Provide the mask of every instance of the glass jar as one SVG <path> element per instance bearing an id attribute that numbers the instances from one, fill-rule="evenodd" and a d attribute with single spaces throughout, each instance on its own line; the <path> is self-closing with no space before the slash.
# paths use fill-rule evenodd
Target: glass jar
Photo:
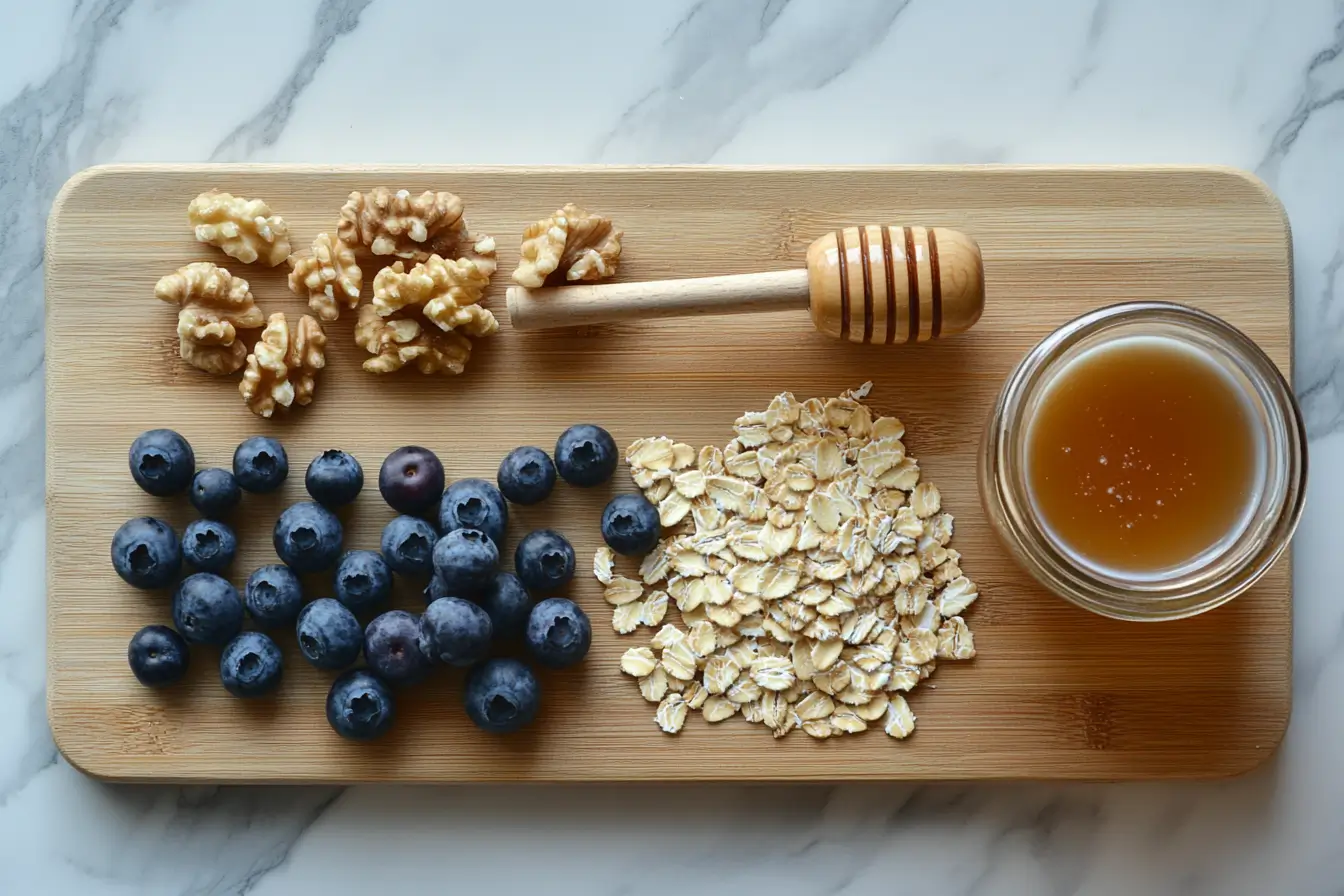
<path id="1" fill-rule="evenodd" d="M 1263 576 L 1288 545 L 1302 512 L 1307 472 L 1306 439 L 1301 414 L 1290 387 L 1273 362 L 1245 334 L 1211 314 L 1170 302 L 1138 302 L 1111 306 L 1082 315 L 1053 332 L 1027 354 L 1006 381 L 982 437 L 979 464 L 980 493 L 989 520 L 1015 559 L 1045 587 L 1080 607 L 1113 618 L 1142 621 L 1181 619 L 1215 608 L 1243 592 Z M 1134 336 L 1160 337 L 1197 349 L 1225 371 L 1245 400 L 1264 464 L 1243 525 L 1212 549 L 1191 562 L 1157 575 L 1128 575 L 1095 567 L 1070 554 L 1044 524 L 1028 490 L 1026 455 L 1028 424 L 1052 382 L 1074 359 L 1099 346 Z"/>

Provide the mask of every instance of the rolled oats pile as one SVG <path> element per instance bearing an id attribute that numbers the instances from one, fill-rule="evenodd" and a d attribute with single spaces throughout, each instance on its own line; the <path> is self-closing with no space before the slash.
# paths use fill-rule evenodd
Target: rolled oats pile
<path id="1" fill-rule="evenodd" d="M 902 422 L 892 417 L 874 417 L 863 400 L 871 383 L 835 398 L 800 402 L 789 392 L 776 396 L 765 411 L 747 412 L 735 422 L 736 437 L 724 447 L 695 448 L 661 436 L 636 440 L 624 453 L 635 482 L 658 508 L 665 536 L 632 578 L 617 573 L 610 548 L 600 549 L 593 562 L 619 633 L 659 627 L 648 644 L 625 651 L 620 669 L 636 679 L 643 698 L 656 705 L 655 722 L 668 734 L 679 732 L 693 709 L 713 724 L 739 714 L 782 737 L 797 727 L 814 739 L 856 733 L 878 724 L 891 737 L 905 738 L 916 721 L 903 695 L 934 672 L 937 660 L 965 660 L 975 656 L 973 636 L 961 615 L 978 596 L 977 587 L 960 570 L 960 554 L 950 546 L 954 518 L 943 511 L 937 486 L 920 480 L 919 464 L 904 451 Z M 670 602 L 679 610 L 681 624 L 663 622 Z"/>

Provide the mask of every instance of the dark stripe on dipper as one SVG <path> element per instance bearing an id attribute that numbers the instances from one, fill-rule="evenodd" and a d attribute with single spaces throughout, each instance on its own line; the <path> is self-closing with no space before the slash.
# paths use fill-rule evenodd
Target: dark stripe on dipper
<path id="1" fill-rule="evenodd" d="M 843 228 L 836 232 L 838 271 L 840 283 L 841 323 L 841 339 L 849 341 L 851 323 L 847 260 L 847 252 L 845 244 Z"/>
<path id="2" fill-rule="evenodd" d="M 932 289 L 931 294 L 932 309 L 931 330 L 931 339 L 938 339 L 940 334 L 942 317 L 941 298 L 941 291 L 938 254 L 934 230 L 930 227 L 927 231 L 927 239 L 930 264 Z"/>
<path id="3" fill-rule="evenodd" d="M 860 259 L 861 259 L 864 291 L 864 330 L 863 341 L 866 345 L 872 341 L 874 318 L 874 305 L 872 287 L 871 269 L 869 253 L 870 245 L 866 226 L 860 226 L 859 231 Z"/>
<path id="4" fill-rule="evenodd" d="M 918 273 L 913 232 L 912 227 L 903 227 L 905 256 L 908 282 L 908 300 L 909 314 L 907 342 L 914 342 L 918 340 L 920 321 L 920 311 Z"/>
<path id="5" fill-rule="evenodd" d="M 891 344 L 895 342 L 896 308 L 893 253 L 890 236 L 890 228 L 882 225 L 881 229 L 885 274 L 887 308 L 885 344 Z"/>

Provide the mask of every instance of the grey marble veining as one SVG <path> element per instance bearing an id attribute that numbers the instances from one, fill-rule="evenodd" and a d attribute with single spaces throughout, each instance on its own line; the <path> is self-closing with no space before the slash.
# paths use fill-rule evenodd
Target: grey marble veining
<path id="1" fill-rule="evenodd" d="M 764 889 L 774 894 L 883 893 L 909 888 L 942 893 L 1340 893 L 1344 880 L 1337 840 L 1344 821 L 1344 779 L 1335 762 L 1344 728 L 1344 602 L 1336 598 L 1334 561 L 1344 488 L 1344 314 L 1337 299 L 1344 250 L 1344 5 L 1338 1 L 1031 0 L 1011 6 L 971 0 L 677 0 L 651 5 L 602 0 L 556 9 L 537 0 L 492 5 L 409 0 L 71 0 L 9 6 L 10 34 L 0 34 L 0 374 L 0 595 L 0 868 L 0 892 L 218 894 L 443 889 L 448 879 L 461 888 L 619 894 Z M 44 720 L 41 247 L 47 207 L 67 175 L 94 162 L 204 159 L 333 162 L 1218 162 L 1255 170 L 1282 198 L 1294 225 L 1297 383 L 1314 441 L 1309 507 L 1296 547 L 1295 715 L 1279 756 L 1248 778 L 1203 784 L 754 787 L 173 788 L 108 786 L 85 779 L 58 758 Z"/>

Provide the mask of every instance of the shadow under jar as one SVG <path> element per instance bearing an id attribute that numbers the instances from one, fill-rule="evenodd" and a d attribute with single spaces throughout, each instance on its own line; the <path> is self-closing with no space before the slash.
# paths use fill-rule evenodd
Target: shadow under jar
<path id="1" fill-rule="evenodd" d="M 1292 390 L 1272 361 L 1243 333 L 1213 315 L 1169 302 L 1120 304 L 1090 312 L 1060 327 L 1028 353 L 1005 383 L 982 438 L 979 474 L 981 497 L 992 526 L 1018 562 L 1047 588 L 1078 606 L 1112 618 L 1148 622 L 1184 618 L 1220 606 L 1256 583 L 1286 548 L 1302 512 L 1307 468 L 1305 432 Z"/>

